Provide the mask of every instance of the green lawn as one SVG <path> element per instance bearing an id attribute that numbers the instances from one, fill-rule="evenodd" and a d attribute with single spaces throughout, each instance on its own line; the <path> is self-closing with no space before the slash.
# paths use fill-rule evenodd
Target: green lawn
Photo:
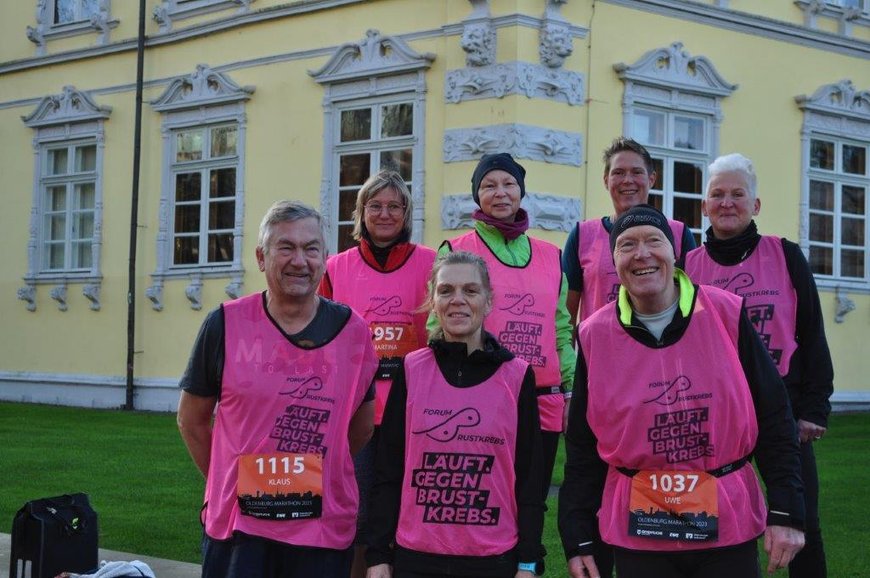
<path id="1" fill-rule="evenodd" d="M 0 519 L 7 521 L 1 531 L 9 532 L 15 511 L 29 499 L 81 491 L 88 493 L 100 517 L 100 547 L 198 563 L 201 528 L 198 517 L 204 482 L 189 458 L 177 432 L 174 415 L 154 413 L 98 410 L 0 402 Z M 870 517 L 870 414 L 837 414 L 832 417 L 828 436 L 816 446 L 822 485 L 821 507 L 831 578 L 870 577 L 870 552 L 866 522 Z M 556 530 L 556 499 L 550 498 L 544 540 L 548 550 L 548 576 L 567 576 Z M 554 480 L 561 480 L 561 454 Z"/>

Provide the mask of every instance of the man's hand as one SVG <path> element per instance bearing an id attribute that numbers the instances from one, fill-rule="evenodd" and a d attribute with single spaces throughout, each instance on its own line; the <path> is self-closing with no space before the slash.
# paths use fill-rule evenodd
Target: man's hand
<path id="1" fill-rule="evenodd" d="M 369 567 L 366 572 L 366 578 L 392 578 L 392 569 L 390 564 L 385 563 Z"/>
<path id="2" fill-rule="evenodd" d="M 767 570 L 769 574 L 773 574 L 777 569 L 786 568 L 791 561 L 804 545 L 805 541 L 805 537 L 803 532 L 792 527 L 771 525 L 766 528 L 764 535 L 764 548 L 769 558 Z"/>
<path id="3" fill-rule="evenodd" d="M 799 439 L 801 443 L 816 441 L 822 438 L 826 432 L 826 428 L 811 422 L 800 419 L 798 421 L 798 427 Z"/>
<path id="4" fill-rule="evenodd" d="M 593 557 L 591 554 L 587 556 L 575 556 L 568 560 L 568 567 L 571 578 L 601 578 Z"/>
<path id="5" fill-rule="evenodd" d="M 567 432 L 568 424 L 569 409 L 570 405 L 570 399 L 565 399 L 564 410 L 563 408 L 562 425 L 562 433 L 564 434 Z"/>

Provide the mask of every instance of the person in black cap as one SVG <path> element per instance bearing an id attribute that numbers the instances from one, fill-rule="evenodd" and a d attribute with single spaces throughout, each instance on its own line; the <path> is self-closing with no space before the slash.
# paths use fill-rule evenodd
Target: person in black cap
<path id="1" fill-rule="evenodd" d="M 572 383 L 576 357 L 572 345 L 572 328 L 566 307 L 567 284 L 560 267 L 560 250 L 553 244 L 527 236 L 530 218 L 520 204 L 525 195 L 525 169 L 506 153 L 483 155 L 471 178 L 471 196 L 479 207 L 474 213 L 474 231 L 443 242 L 439 249 L 440 256 L 451 251 L 466 251 L 482 256 L 489 270 L 493 289 L 493 308 L 485 323 L 485 329 L 495 337 L 503 347 L 530 364 L 535 374 L 541 423 L 543 433 L 545 486 L 540 499 L 545 500 L 548 492 L 560 434 L 564 431 L 566 414 L 565 398 Z M 435 326 L 435 319 L 430 315 L 429 324 L 430 332 Z"/>
<path id="2" fill-rule="evenodd" d="M 566 439 L 565 477 L 559 493 L 559 529 L 572 578 L 607 576 L 592 557 L 598 538 L 614 547 L 615 566 L 619 578 L 722 578 L 760 576 L 756 539 L 763 534 L 769 573 L 786 566 L 803 545 L 804 509 L 797 434 L 784 384 L 736 295 L 711 287 L 693 285 L 685 273 L 675 267 L 673 236 L 665 216 L 651 205 L 638 205 L 623 213 L 614 223 L 609 240 L 620 284 L 619 296 L 580 324 L 578 357 Z M 748 462 L 754 456 L 767 490 L 767 508 L 755 470 Z"/>

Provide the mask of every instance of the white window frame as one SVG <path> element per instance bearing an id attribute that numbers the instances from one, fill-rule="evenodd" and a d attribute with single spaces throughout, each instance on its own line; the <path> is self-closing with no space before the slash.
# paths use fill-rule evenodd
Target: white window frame
<path id="1" fill-rule="evenodd" d="M 72 86 L 66 86 L 60 94 L 44 97 L 31 114 L 23 118 L 25 125 L 34 129 L 34 170 L 30 235 L 28 246 L 28 270 L 24 278 L 26 285 L 18 291 L 19 298 L 27 302 L 28 311 L 36 311 L 36 285 L 54 285 L 49 294 L 63 312 L 68 308 L 67 289 L 69 284 L 83 284 L 82 292 L 89 302 L 92 310 L 100 310 L 103 193 L 104 123 L 112 112 L 110 107 L 98 105 L 87 93 L 80 92 Z M 46 223 L 46 187 L 63 185 L 68 188 L 78 182 L 94 182 L 93 232 L 90 243 L 91 263 L 89 267 L 66 267 L 48 270 L 45 258 L 47 236 Z M 95 147 L 94 171 L 62 175 L 46 175 L 49 151 L 83 145 Z M 67 218 L 64 243 L 71 244 L 71 224 Z M 68 166 L 72 165 L 73 159 L 67 157 Z"/>
<path id="2" fill-rule="evenodd" d="M 411 190 L 414 206 L 412 216 L 412 241 L 420 243 L 423 237 L 424 191 L 425 98 L 426 94 L 425 74 L 435 57 L 431 54 L 418 54 L 399 38 L 381 35 L 377 30 L 369 30 L 365 39 L 356 43 L 348 43 L 339 48 L 322 68 L 309 74 L 324 87 L 324 162 L 321 192 L 321 211 L 324 216 L 328 250 L 334 254 L 338 245 L 339 155 L 358 146 L 360 151 L 376 151 L 394 147 L 381 144 L 410 143 L 412 150 Z M 413 104 L 413 135 L 380 140 L 373 147 L 368 140 L 364 144 L 340 143 L 341 111 L 365 106 L 377 106 L 407 101 Z"/>
<path id="3" fill-rule="evenodd" d="M 42 0 L 37 2 L 36 15 L 36 26 L 27 26 L 27 37 L 37 45 L 37 55 L 42 56 L 46 54 L 47 42 L 54 39 L 94 33 L 98 34 L 96 45 L 104 45 L 110 42 L 109 36 L 110 31 L 118 26 L 120 20 L 111 18 L 111 0 L 97 0 L 97 6 L 94 12 L 71 22 L 61 23 L 55 22 L 54 18 L 56 3 L 62 0 Z"/>
<path id="4" fill-rule="evenodd" d="M 813 29 L 818 29 L 818 16 L 837 21 L 839 35 L 852 36 L 852 25 L 870 26 L 870 0 L 858 0 L 859 6 L 844 6 L 842 1 L 826 0 L 820 4 L 814 0 L 794 0 L 794 4 L 804 12 L 804 26 Z"/>
<path id="5" fill-rule="evenodd" d="M 250 12 L 250 5 L 256 0 L 164 0 L 154 7 L 152 17 L 158 23 L 160 33 L 171 31 L 175 21 L 181 20 L 205 14 L 234 9 L 236 16 Z"/>
<path id="6" fill-rule="evenodd" d="M 675 199 L 685 198 L 697 201 L 699 214 L 703 191 L 699 195 L 673 191 L 674 162 L 684 162 L 701 166 L 702 188 L 706 177 L 706 166 L 718 155 L 720 129 L 723 117 L 720 102 L 736 89 L 737 85 L 726 82 L 708 59 L 702 56 L 691 57 L 683 48 L 682 43 L 674 42 L 670 46 L 649 51 L 632 65 L 620 63 L 613 66 L 625 86 L 623 101 L 623 134 L 635 137 L 634 122 L 637 113 L 649 111 L 664 114 L 666 121 L 662 143 L 652 143 L 638 134 L 638 139 L 648 150 L 653 158 L 661 161 L 666 169 L 661 189 L 651 189 L 651 194 L 662 196 L 663 213 L 672 218 Z M 676 146 L 674 121 L 679 115 L 703 121 L 703 148 L 696 150 Z M 690 227 L 697 240 L 703 240 L 703 233 L 709 222 L 702 215 L 699 226 Z"/>
<path id="7" fill-rule="evenodd" d="M 815 246 L 833 249 L 833 267 L 831 275 L 813 273 L 820 288 L 842 289 L 870 294 L 870 111 L 870 90 L 856 91 L 849 79 L 837 83 L 821 86 L 812 96 L 800 96 L 795 99 L 804 113 L 802 132 L 802 175 L 800 245 L 809 259 L 811 248 Z M 844 277 L 841 273 L 841 250 L 857 247 L 843 246 L 842 214 L 842 189 L 843 185 L 860 187 L 865 190 L 864 223 L 864 245 L 860 248 L 864 253 L 864 278 Z M 864 147 L 866 151 L 865 175 L 855 175 L 842 171 L 842 148 L 843 144 Z M 834 206 L 832 212 L 810 207 L 811 180 L 833 183 L 834 195 Z M 835 162 L 833 170 L 812 167 L 811 148 L 814 140 L 833 142 L 835 146 Z M 834 232 L 832 243 L 810 240 L 810 219 L 813 214 L 827 215 L 833 218 Z"/>
<path id="8" fill-rule="evenodd" d="M 226 75 L 215 71 L 201 63 L 191 75 L 173 80 L 161 96 L 151 102 L 153 109 L 162 113 L 163 157 L 161 195 L 157 239 L 156 268 L 152 276 L 152 285 L 146 289 L 146 296 L 152 301 L 152 308 L 159 311 L 163 309 L 163 283 L 170 278 L 190 280 L 184 292 L 192 309 L 202 309 L 202 279 L 227 278 L 231 280 L 225 288 L 226 294 L 232 298 L 240 297 L 244 270 L 242 264 L 242 240 L 243 236 L 246 126 L 245 103 L 255 91 L 254 87 L 237 85 Z M 235 209 L 233 231 L 233 258 L 231 262 L 186 264 L 174 265 L 175 175 L 186 167 L 201 169 L 236 166 Z M 207 129 L 230 125 L 237 127 L 236 155 L 210 163 L 206 160 L 201 162 L 177 163 L 175 137 L 180 130 Z M 207 234 L 208 223 L 207 218 L 201 224 L 200 235 Z M 207 187 L 208 183 L 203 181 L 202 186 Z M 210 141 L 202 146 L 210 146 Z"/>

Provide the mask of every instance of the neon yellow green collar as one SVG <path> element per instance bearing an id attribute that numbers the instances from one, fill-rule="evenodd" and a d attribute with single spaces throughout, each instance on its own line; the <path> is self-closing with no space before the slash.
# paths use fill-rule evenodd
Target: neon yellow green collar
<path id="1" fill-rule="evenodd" d="M 690 313 L 695 291 L 693 284 L 685 272 L 678 268 L 674 268 L 674 277 L 677 281 L 679 289 L 679 307 L 683 317 L 688 317 Z M 618 299 L 619 315 L 620 322 L 625 326 L 631 325 L 632 310 L 627 292 L 624 286 L 620 286 Z"/>

